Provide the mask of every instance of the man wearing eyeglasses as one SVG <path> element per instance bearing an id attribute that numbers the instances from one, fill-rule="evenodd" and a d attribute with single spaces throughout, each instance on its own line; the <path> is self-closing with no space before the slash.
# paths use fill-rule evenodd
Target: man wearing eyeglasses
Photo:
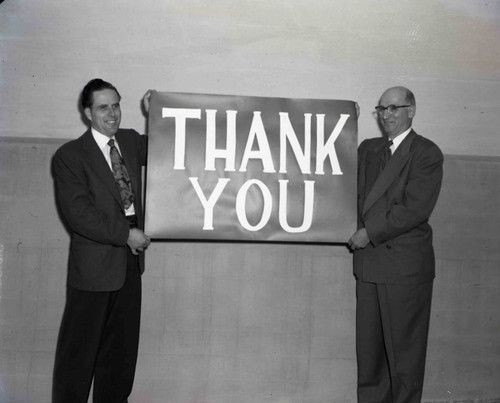
<path id="1" fill-rule="evenodd" d="M 415 98 L 411 91 L 403 87 L 393 87 L 383 92 L 376 110 L 378 120 L 385 136 L 362 141 L 358 151 L 358 229 L 348 242 L 354 256 L 353 262 L 357 293 L 356 324 L 358 379 L 357 389 L 359 402 L 417 403 L 421 401 L 435 264 L 432 242 L 432 230 L 428 221 L 439 195 L 442 179 L 443 156 L 437 145 L 416 133 L 412 128 L 412 121 L 416 111 Z"/>

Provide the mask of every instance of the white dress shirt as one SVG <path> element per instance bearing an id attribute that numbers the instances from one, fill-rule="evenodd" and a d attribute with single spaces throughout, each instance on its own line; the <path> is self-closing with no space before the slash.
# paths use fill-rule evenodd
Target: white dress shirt
<path id="1" fill-rule="evenodd" d="M 412 130 L 411 126 L 409 129 L 398 135 L 392 139 L 393 143 L 390 148 L 392 153 L 393 156 L 395 152 L 395 151 L 410 132 Z"/>

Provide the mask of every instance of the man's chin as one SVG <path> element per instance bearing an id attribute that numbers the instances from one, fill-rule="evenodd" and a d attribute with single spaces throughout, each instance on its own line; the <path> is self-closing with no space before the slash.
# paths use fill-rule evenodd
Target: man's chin
<path id="1" fill-rule="evenodd" d="M 384 126 L 384 133 L 388 136 L 393 136 L 395 134 L 394 131 L 393 127 L 391 126 Z"/>
<path id="2" fill-rule="evenodd" d="M 116 134 L 118 130 L 118 126 L 114 127 L 112 127 L 107 129 L 106 132 L 107 136 L 112 137 Z"/>

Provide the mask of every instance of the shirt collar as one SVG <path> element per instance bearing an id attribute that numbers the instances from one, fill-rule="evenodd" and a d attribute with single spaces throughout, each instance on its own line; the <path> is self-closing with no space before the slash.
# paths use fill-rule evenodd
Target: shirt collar
<path id="1" fill-rule="evenodd" d="M 94 138 L 100 149 L 104 149 L 107 146 L 110 139 L 109 137 L 101 133 L 92 127 L 91 128 L 91 132 Z M 113 136 L 112 139 L 116 140 L 115 136 Z"/>
<path id="2" fill-rule="evenodd" d="M 410 128 L 395 137 L 392 141 L 393 141 L 393 145 L 391 147 L 393 153 L 407 136 L 410 132 L 412 130 L 411 126 Z"/>

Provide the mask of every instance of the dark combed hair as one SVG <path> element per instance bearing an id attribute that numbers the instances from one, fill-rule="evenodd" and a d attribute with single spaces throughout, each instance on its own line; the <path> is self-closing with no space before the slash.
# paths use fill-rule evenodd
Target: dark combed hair
<path id="1" fill-rule="evenodd" d="M 96 78 L 89 81 L 85 86 L 82 91 L 81 96 L 81 105 L 83 109 L 90 108 L 93 103 L 93 94 L 94 92 L 106 89 L 110 89 L 115 91 L 120 99 L 122 99 L 117 89 L 110 83 L 103 80 L 99 78 Z"/>

